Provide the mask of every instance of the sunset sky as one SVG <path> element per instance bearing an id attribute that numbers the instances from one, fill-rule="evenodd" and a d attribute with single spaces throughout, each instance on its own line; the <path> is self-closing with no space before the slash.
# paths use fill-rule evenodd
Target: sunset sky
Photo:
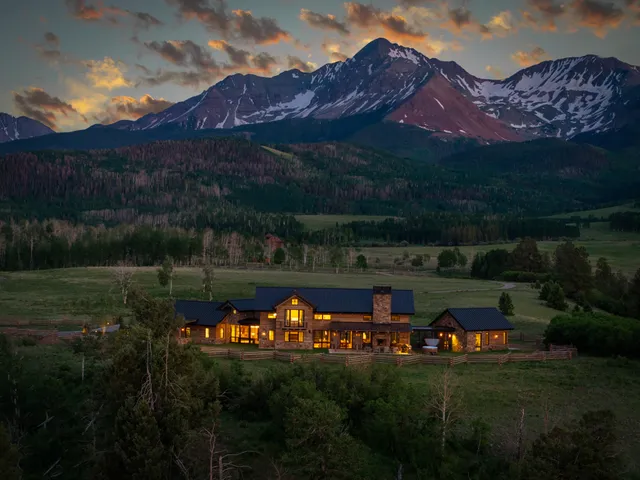
<path id="1" fill-rule="evenodd" d="M 358 2 L 326 0 L 13 0 L 2 7 L 0 37 L 3 47 L 0 59 L 0 112 L 29 116 L 59 131 L 75 130 L 159 111 L 198 93 L 231 73 L 253 73 L 270 76 L 291 68 L 310 70 L 355 54 L 367 41 L 381 36 L 423 52 L 428 56 L 457 62 L 476 77 L 502 78 L 539 61 L 589 54 L 614 57 L 640 66 L 640 0 L 488 0 L 449 1 L 429 0 L 377 0 Z"/>

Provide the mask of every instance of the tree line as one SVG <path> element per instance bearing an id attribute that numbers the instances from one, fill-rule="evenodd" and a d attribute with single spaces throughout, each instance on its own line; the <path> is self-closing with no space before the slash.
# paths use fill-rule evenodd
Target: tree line
<path id="1" fill-rule="evenodd" d="M 15 344 L 0 335 L 0 465 L 4 480 L 59 478 L 74 480 L 144 479 L 149 480 L 189 479 L 228 480 L 244 478 L 291 480 L 304 477 L 312 480 L 419 479 L 534 480 L 552 478 L 596 478 L 604 480 L 619 478 L 624 466 L 616 433 L 616 419 L 610 411 L 586 412 L 578 421 L 546 425 L 537 439 L 526 436 L 528 419 L 541 414 L 534 408 L 519 413 L 508 433 L 493 432 L 489 422 L 467 416 L 459 382 L 452 369 L 444 369 L 426 385 L 415 386 L 403 379 L 392 367 L 376 366 L 367 369 L 331 368 L 320 365 L 286 365 L 252 373 L 240 362 L 220 364 L 203 355 L 195 345 L 179 345 L 174 332 L 183 325 L 168 301 L 152 299 L 144 291 L 135 291 L 129 303 L 134 319 L 130 326 L 113 335 L 86 338 L 67 346 L 42 347 Z"/>
<path id="2" fill-rule="evenodd" d="M 537 243 L 534 239 L 525 238 L 511 251 L 504 249 L 494 249 L 487 252 L 476 254 L 471 265 L 471 276 L 475 278 L 491 279 L 500 278 L 510 281 L 522 281 L 531 283 L 540 290 L 539 298 L 552 307 L 561 310 L 568 308 L 565 297 L 575 300 L 577 310 L 583 309 L 589 311 L 596 307 L 616 315 L 640 318 L 640 267 L 632 278 L 628 278 L 622 271 L 614 272 L 606 258 L 598 258 L 594 271 L 586 248 L 569 241 L 559 244 L 552 255 L 539 251 Z"/>
<path id="3" fill-rule="evenodd" d="M 610 228 L 612 231 L 635 232 L 640 232 L 640 212 L 618 212 L 610 215 L 609 220 L 610 224 Z"/>

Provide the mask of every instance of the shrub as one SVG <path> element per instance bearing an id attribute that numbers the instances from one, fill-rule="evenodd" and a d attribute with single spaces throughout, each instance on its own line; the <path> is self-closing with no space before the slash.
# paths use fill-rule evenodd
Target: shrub
<path id="1" fill-rule="evenodd" d="M 563 311 L 569 308 L 565 300 L 565 295 L 563 290 L 561 286 L 557 283 L 553 283 L 548 294 L 547 299 L 547 306 L 554 309 Z"/>
<path id="2" fill-rule="evenodd" d="M 572 315 L 565 314 L 554 317 L 546 329 L 544 336 L 545 345 L 554 344 L 573 344 L 579 351 L 595 355 L 608 356 L 617 355 L 640 358 L 640 324 L 637 320 L 600 313 L 590 313 L 586 312 Z"/>

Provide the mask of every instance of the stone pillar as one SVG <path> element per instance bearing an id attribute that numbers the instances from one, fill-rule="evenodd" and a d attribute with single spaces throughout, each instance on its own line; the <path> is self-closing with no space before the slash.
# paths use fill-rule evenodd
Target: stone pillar
<path id="1" fill-rule="evenodd" d="M 373 301 L 372 320 L 374 324 L 386 324 L 391 323 L 391 307 L 392 291 L 391 286 L 373 286 Z"/>

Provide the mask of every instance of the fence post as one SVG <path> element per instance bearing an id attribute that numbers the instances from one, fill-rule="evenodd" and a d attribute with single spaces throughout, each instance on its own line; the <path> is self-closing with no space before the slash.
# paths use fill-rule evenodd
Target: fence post
<path id="1" fill-rule="evenodd" d="M 241 352 L 240 359 L 240 360 L 244 360 L 244 356 L 245 352 Z"/>
<path id="2" fill-rule="evenodd" d="M 453 357 L 452 356 L 449 360 L 449 366 L 451 369 L 454 365 L 453 361 Z"/>
<path id="3" fill-rule="evenodd" d="M 345 366 L 349 366 L 349 355 L 347 355 L 349 354 L 345 355 Z"/>
<path id="4" fill-rule="evenodd" d="M 290 356 L 290 363 L 292 363 L 293 365 L 294 361 L 294 354 L 291 353 Z"/>

